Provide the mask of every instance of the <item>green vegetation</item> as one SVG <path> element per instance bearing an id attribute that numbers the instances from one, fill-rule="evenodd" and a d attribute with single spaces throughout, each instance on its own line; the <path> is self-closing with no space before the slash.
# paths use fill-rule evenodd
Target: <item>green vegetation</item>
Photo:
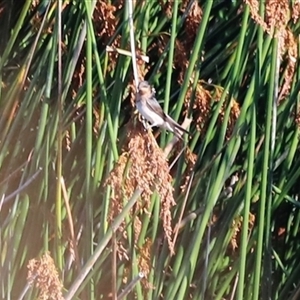
<path id="1" fill-rule="evenodd" d="M 129 26 L 130 2 L 122 0 L 98 1 L 25 1 L 4 1 L 0 2 L 0 68 L 1 72 L 0 105 L 0 299 L 214 299 L 298 299 L 300 291 L 300 215 L 298 202 L 300 173 L 299 136 L 299 110 L 300 70 L 299 63 L 300 1 L 186 1 L 152 0 L 134 2 L 133 22 L 139 80 L 148 80 L 155 88 L 157 97 L 165 111 L 180 123 L 186 118 L 190 133 L 183 141 L 175 141 L 172 134 L 155 128 L 152 133 L 145 130 L 134 107 L 135 93 Z M 148 63 L 141 58 L 148 55 Z"/>

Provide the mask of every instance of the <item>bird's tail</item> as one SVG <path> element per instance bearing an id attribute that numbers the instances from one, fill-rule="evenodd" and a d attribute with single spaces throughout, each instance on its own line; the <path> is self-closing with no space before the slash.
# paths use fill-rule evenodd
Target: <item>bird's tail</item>
<path id="1" fill-rule="evenodd" d="M 185 133 L 190 134 L 189 131 L 188 131 L 184 128 L 181 126 L 176 122 L 169 116 L 167 114 L 168 121 L 172 126 L 174 128 L 174 132 L 176 128 L 177 130 L 178 131 L 182 133 Z"/>

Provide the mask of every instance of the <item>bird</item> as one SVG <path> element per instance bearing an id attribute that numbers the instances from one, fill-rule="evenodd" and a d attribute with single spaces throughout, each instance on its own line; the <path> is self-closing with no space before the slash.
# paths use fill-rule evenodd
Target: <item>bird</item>
<path id="1" fill-rule="evenodd" d="M 173 133 L 180 139 L 182 139 L 182 134 L 185 133 L 189 134 L 189 132 L 181 126 L 167 114 L 165 113 L 156 99 L 155 95 L 155 91 L 147 81 L 141 81 L 138 85 L 138 89 L 136 97 L 136 107 L 139 112 L 142 116 L 145 119 L 151 124 L 148 128 L 156 127 L 160 127 L 165 129 Z"/>

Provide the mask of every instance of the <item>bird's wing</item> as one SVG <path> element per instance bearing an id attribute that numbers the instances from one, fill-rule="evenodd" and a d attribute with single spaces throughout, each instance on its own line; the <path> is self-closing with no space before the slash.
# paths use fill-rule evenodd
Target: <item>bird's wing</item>
<path id="1" fill-rule="evenodd" d="M 151 110 L 152 110 L 162 118 L 165 120 L 166 118 L 166 116 L 161 107 L 157 101 L 154 97 L 152 97 L 148 99 L 147 98 L 146 105 L 148 105 Z"/>
<path id="2" fill-rule="evenodd" d="M 146 100 L 146 105 L 148 105 L 150 109 L 160 116 L 163 120 L 169 123 L 173 128 L 173 129 L 175 128 L 178 130 L 189 134 L 189 131 L 188 131 L 181 126 L 174 120 L 168 115 L 164 113 L 161 107 L 156 99 L 153 96 Z"/>

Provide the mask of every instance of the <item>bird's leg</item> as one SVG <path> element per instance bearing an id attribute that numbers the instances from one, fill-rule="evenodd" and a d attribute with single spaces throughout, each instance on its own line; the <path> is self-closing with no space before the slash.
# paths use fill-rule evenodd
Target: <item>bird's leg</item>
<path id="1" fill-rule="evenodd" d="M 149 125 L 147 121 L 144 117 L 142 117 L 142 121 L 143 125 L 146 130 L 149 130 Z"/>

